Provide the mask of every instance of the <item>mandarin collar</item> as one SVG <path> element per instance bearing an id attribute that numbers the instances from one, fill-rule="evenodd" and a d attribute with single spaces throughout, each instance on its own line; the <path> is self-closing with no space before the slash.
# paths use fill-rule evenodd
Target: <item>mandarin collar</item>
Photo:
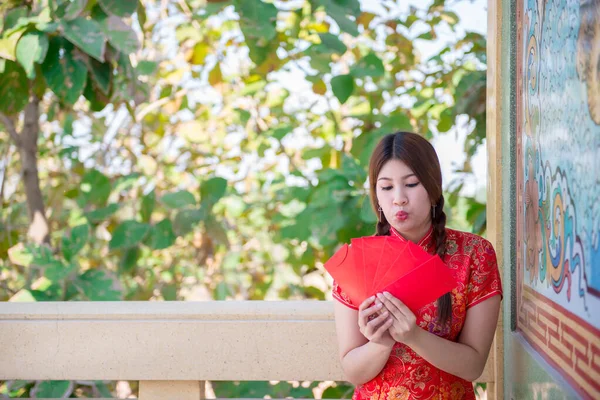
<path id="1" fill-rule="evenodd" d="M 432 248 L 434 248 L 433 243 L 433 225 L 431 225 L 425 236 L 416 244 L 428 252 L 431 252 Z M 399 239 L 404 242 L 409 241 L 405 238 L 394 228 L 390 226 L 390 235 L 395 237 Z"/>

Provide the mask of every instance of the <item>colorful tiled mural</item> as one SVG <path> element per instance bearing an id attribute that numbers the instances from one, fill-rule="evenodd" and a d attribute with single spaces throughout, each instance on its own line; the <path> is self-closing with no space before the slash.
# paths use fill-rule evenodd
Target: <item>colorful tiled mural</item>
<path id="1" fill-rule="evenodd" d="M 537 351 L 564 376 L 583 397 L 600 398 L 600 0 L 519 0 L 517 73 L 518 93 L 517 116 L 517 278 L 517 327 Z"/>

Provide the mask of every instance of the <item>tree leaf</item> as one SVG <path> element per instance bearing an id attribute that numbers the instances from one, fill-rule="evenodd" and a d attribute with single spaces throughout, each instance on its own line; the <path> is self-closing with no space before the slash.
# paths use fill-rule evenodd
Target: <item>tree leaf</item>
<path id="1" fill-rule="evenodd" d="M 202 221 L 206 218 L 206 213 L 203 207 L 200 209 L 191 209 L 179 211 L 176 216 L 173 223 L 174 232 L 179 236 L 183 236 L 192 231 L 197 224 Z"/>
<path id="2" fill-rule="evenodd" d="M 39 381 L 32 390 L 35 397 L 40 398 L 65 398 L 70 396 L 74 388 L 74 383 L 71 381 Z"/>
<path id="3" fill-rule="evenodd" d="M 325 95 L 325 94 L 327 91 L 327 87 L 325 83 L 324 83 L 322 79 L 320 79 L 313 83 L 312 88 L 313 92 L 320 95 Z"/>
<path id="4" fill-rule="evenodd" d="M 141 0 L 136 0 L 138 1 L 137 10 L 137 15 L 140 28 L 143 31 L 145 31 L 145 27 L 147 20 L 147 15 L 145 7 Z"/>
<path id="5" fill-rule="evenodd" d="M 215 300 L 226 300 L 227 296 L 231 294 L 228 286 L 226 282 L 219 282 L 216 287 L 215 289 L 214 296 Z"/>
<path id="6" fill-rule="evenodd" d="M 177 286 L 175 283 L 167 284 L 161 288 L 161 293 L 165 301 L 173 301 L 177 300 Z"/>
<path id="7" fill-rule="evenodd" d="M 18 113 L 24 109 L 28 102 L 28 79 L 25 71 L 21 66 L 14 62 L 9 60 L 5 60 L 4 68 L 4 72 L 0 74 L 0 112 L 10 115 L 13 115 Z"/>
<path id="8" fill-rule="evenodd" d="M 59 260 L 53 259 L 52 261 L 43 266 L 44 270 L 44 277 L 48 279 L 51 283 L 60 284 L 78 269 L 77 265 L 72 263 L 65 265 Z"/>
<path id="9" fill-rule="evenodd" d="M 127 248 L 133 247 L 137 245 L 143 240 L 150 230 L 150 225 L 133 220 L 125 220 L 115 230 L 109 244 L 109 249 L 112 250 Z"/>
<path id="10" fill-rule="evenodd" d="M 208 78 L 209 83 L 214 87 L 218 85 L 223 82 L 223 76 L 219 61 L 216 64 L 210 72 Z"/>
<path id="11" fill-rule="evenodd" d="M 156 196 L 154 190 L 150 192 L 142 198 L 141 207 L 140 211 L 142 220 L 144 222 L 150 222 L 152 213 L 154 209 L 156 201 Z"/>
<path id="12" fill-rule="evenodd" d="M 21 289 L 16 293 L 8 300 L 11 302 L 26 302 L 47 301 L 51 301 L 56 300 L 51 296 L 44 292 L 37 290 L 33 290 Z"/>
<path id="13" fill-rule="evenodd" d="M 369 224 L 373 224 L 377 222 L 378 218 L 373 211 L 369 198 L 365 196 L 365 197 L 362 203 L 360 214 L 360 219 L 366 223 Z"/>
<path id="14" fill-rule="evenodd" d="M 228 247 L 229 247 L 229 243 L 228 239 L 227 234 L 222 224 L 211 215 L 209 215 L 205 221 L 206 230 L 207 234 L 211 237 L 211 239 Z"/>
<path id="15" fill-rule="evenodd" d="M 342 399 L 347 398 L 351 396 L 355 386 L 341 382 L 336 382 L 336 385 L 328 387 L 322 394 L 323 398 L 332 399 Z"/>
<path id="16" fill-rule="evenodd" d="M 138 262 L 141 255 L 141 251 L 139 247 L 134 247 L 125 250 L 119 264 L 121 274 L 122 273 L 134 273 Z"/>
<path id="17" fill-rule="evenodd" d="M 86 84 L 87 74 L 87 69 L 85 63 L 75 57 L 73 53 L 74 47 L 71 43 L 59 37 L 54 37 L 50 39 L 47 57 L 42 65 L 42 71 L 47 83 L 50 88 L 57 96 L 68 104 L 74 104 L 83 92 Z"/>
<path id="18" fill-rule="evenodd" d="M 350 75 L 339 75 L 331 79 L 331 84 L 333 93 L 337 97 L 341 104 L 344 104 L 349 98 L 352 94 L 355 86 L 353 77 Z"/>
<path id="19" fill-rule="evenodd" d="M 20 39 L 24 32 L 24 29 L 9 34 L 5 34 L 5 36 L 0 39 L 0 57 L 12 61 L 16 61 L 16 48 Z"/>
<path id="20" fill-rule="evenodd" d="M 99 4 L 106 13 L 120 17 L 128 17 L 132 15 L 136 10 L 138 5 L 138 0 L 98 0 Z"/>
<path id="21" fill-rule="evenodd" d="M 459 22 L 459 18 L 457 14 L 453 12 L 445 10 L 446 11 L 441 12 L 440 15 L 441 19 L 447 22 L 450 26 L 454 26 L 455 25 Z"/>
<path id="22" fill-rule="evenodd" d="M 204 65 L 206 57 L 210 54 L 211 46 L 205 42 L 201 41 L 196 44 L 193 49 L 189 61 L 192 65 Z"/>
<path id="23" fill-rule="evenodd" d="M 435 33 L 432 29 L 431 31 L 426 32 L 418 36 L 417 39 L 430 40 L 428 41 L 435 39 Z"/>
<path id="24" fill-rule="evenodd" d="M 358 27 L 355 21 L 348 18 L 347 15 L 351 15 L 354 17 L 360 16 L 360 3 L 355 0 L 312 0 L 314 10 L 321 6 L 322 6 L 329 16 L 334 19 L 341 31 L 348 33 L 353 36 L 358 36 L 359 34 Z"/>
<path id="25" fill-rule="evenodd" d="M 169 219 L 165 219 L 160 222 L 154 226 L 152 228 L 150 235 L 149 243 L 150 247 L 156 250 L 159 250 L 167 248 L 171 246 L 175 243 L 176 237 L 173 231 L 173 227 L 171 222 Z"/>
<path id="26" fill-rule="evenodd" d="M 319 34 L 321 41 L 321 45 L 317 46 L 316 50 L 326 51 L 332 52 L 338 54 L 344 54 L 347 50 L 347 46 L 340 40 L 338 36 L 328 33 Z"/>
<path id="27" fill-rule="evenodd" d="M 136 70 L 139 75 L 149 75 L 153 74 L 156 70 L 158 66 L 157 62 L 144 60 L 139 62 L 136 68 Z"/>
<path id="28" fill-rule="evenodd" d="M 165 195 L 161 198 L 161 202 L 170 208 L 175 209 L 184 208 L 188 206 L 196 206 L 196 200 L 193 195 L 193 194 L 186 190 L 182 190 L 174 193 L 169 193 Z"/>
<path id="29" fill-rule="evenodd" d="M 397 112 L 388 117 L 388 119 L 382 124 L 381 128 L 372 131 L 364 132 L 353 141 L 351 152 L 359 161 L 362 166 L 366 167 L 368 165 L 370 157 L 377 143 L 386 135 L 398 131 L 413 131 L 409 116 L 401 112 Z"/>
<path id="30" fill-rule="evenodd" d="M 374 78 L 383 76 L 385 73 L 383 62 L 374 53 L 370 53 L 351 68 L 350 72 L 354 77 L 359 78 L 363 77 L 370 76 Z"/>
<path id="31" fill-rule="evenodd" d="M 88 241 L 89 237 L 89 229 L 90 229 L 88 224 L 83 224 L 77 226 L 72 229 L 69 236 L 63 236 L 62 241 L 62 253 L 66 260 L 70 262 L 79 252 L 85 245 Z"/>
<path id="32" fill-rule="evenodd" d="M 227 180 L 219 177 L 215 177 L 203 182 L 202 183 L 200 188 L 201 202 L 203 207 L 211 208 L 215 204 L 223 197 L 226 191 L 227 187 Z"/>
<path id="33" fill-rule="evenodd" d="M 64 32 L 64 36 L 72 43 L 89 55 L 93 57 L 100 62 L 104 62 L 104 55 L 106 43 L 106 38 L 102 31 L 101 27 L 96 21 L 87 19 L 82 17 L 80 17 L 70 21 L 63 21 L 62 25 Z"/>
<path id="34" fill-rule="evenodd" d="M 104 221 L 117 212 L 119 208 L 118 204 L 113 203 L 108 205 L 108 206 L 84 213 L 84 215 L 90 223 L 98 223 Z"/>
<path id="35" fill-rule="evenodd" d="M 247 42 L 257 40 L 264 45 L 276 36 L 276 22 L 278 11 L 276 6 L 270 3 L 266 3 L 260 0 L 234 0 L 233 3 L 237 12 L 240 16 L 240 23 L 241 29 Z"/>
<path id="36" fill-rule="evenodd" d="M 8 11 L 3 18 L 4 20 L 4 24 L 3 28 L 5 32 L 14 28 L 19 22 L 23 18 L 27 18 L 28 13 L 28 9 L 25 5 L 20 7 L 16 7 Z"/>
<path id="37" fill-rule="evenodd" d="M 359 35 L 358 28 L 356 22 L 355 22 L 340 14 L 330 11 L 329 15 L 333 18 L 338 25 L 341 30 L 355 37 Z"/>
<path id="38" fill-rule="evenodd" d="M 49 43 L 47 36 L 41 32 L 31 31 L 22 36 L 19 41 L 16 48 L 16 57 L 19 62 L 24 68 L 28 78 L 31 79 L 35 78 L 35 63 L 42 63 L 46 56 Z"/>
<path id="39" fill-rule="evenodd" d="M 92 77 L 97 87 L 101 90 L 103 94 L 108 95 L 110 91 L 111 77 L 111 67 L 109 63 L 105 62 L 101 63 L 94 59 L 90 59 L 88 64 L 88 68 L 90 73 L 90 77 Z"/>
<path id="40" fill-rule="evenodd" d="M 438 121 L 437 130 L 440 132 L 446 132 L 450 130 L 454 124 L 454 119 L 452 114 L 452 110 L 448 108 L 441 113 L 439 123 Z"/>
<path id="41" fill-rule="evenodd" d="M 85 272 L 74 281 L 74 284 L 84 296 L 86 300 L 93 301 L 117 301 L 122 299 L 121 289 L 118 281 L 111 273 L 97 269 L 90 269 Z"/>
<path id="42" fill-rule="evenodd" d="M 102 207 L 105 205 L 110 195 L 112 189 L 110 180 L 100 172 L 96 170 L 91 170 L 84 175 L 79 186 L 80 194 L 77 200 L 80 207 L 83 208 L 90 204 Z"/>
<path id="43" fill-rule="evenodd" d="M 26 246 L 22 243 L 18 243 L 11 247 L 8 251 L 8 256 L 11 263 L 25 267 L 29 267 L 33 261 L 34 255 L 30 247 Z"/>
<path id="44" fill-rule="evenodd" d="M 67 5 L 61 18 L 63 20 L 71 20 L 77 18 L 85 8 L 87 4 L 88 0 L 72 0 L 64 4 L 69 4 Z"/>
<path id="45" fill-rule="evenodd" d="M 201 19 L 205 19 L 209 17 L 220 13 L 225 8 L 231 4 L 232 2 L 228 0 L 222 0 L 224 1 L 212 2 L 204 2 L 204 7 L 200 8 L 197 14 L 193 17 Z M 201 0 L 200 4 L 203 4 Z"/>
<path id="46" fill-rule="evenodd" d="M 92 15 L 93 20 L 97 22 L 100 29 L 111 45 L 116 49 L 127 55 L 138 51 L 140 45 L 136 34 L 131 27 L 126 24 L 122 19 L 114 15 L 106 15 L 100 8 L 96 8 Z"/>

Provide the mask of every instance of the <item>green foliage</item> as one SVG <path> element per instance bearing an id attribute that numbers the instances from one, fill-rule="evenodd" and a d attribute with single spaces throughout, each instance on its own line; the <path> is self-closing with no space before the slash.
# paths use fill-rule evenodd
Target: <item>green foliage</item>
<path id="1" fill-rule="evenodd" d="M 28 89 L 27 73 L 16 63 L 9 60 L 5 60 L 4 65 L 4 69 L 0 75 L 0 111 L 9 114 L 13 114 L 22 110 L 26 105 L 28 101 L 27 97 Z"/>
<path id="2" fill-rule="evenodd" d="M 448 46 L 424 61 L 414 43 L 436 40 L 436 30 L 444 26 L 453 30 L 460 18 L 437 0 L 429 8 L 398 13 L 392 2 L 383 2 L 381 16 L 362 11 L 358 0 L 309 0 L 291 3 L 254 0 L 211 2 L 196 0 L 163 3 L 155 0 L 75 0 L 33 1 L 31 8 L 13 0 L 0 4 L 0 113 L 13 119 L 20 116 L 34 94 L 40 101 L 40 130 L 37 150 L 40 187 L 52 231 L 50 245 L 36 246 L 28 241 L 27 197 L 19 181 L 20 160 L 4 125 L 0 125 L 0 161 L 6 166 L 4 198 L 0 199 L 0 300 L 25 301 L 132 300 L 186 300 L 201 292 L 204 299 L 326 299 L 329 289 L 322 263 L 342 244 L 353 237 L 372 234 L 377 217 L 371 207 L 366 186 L 368 160 L 375 145 L 386 134 L 400 130 L 418 131 L 427 137 L 454 133 L 457 121 L 467 119 L 469 126 L 460 178 L 446 189 L 449 224 L 482 233 L 485 229 L 485 203 L 462 194 L 463 182 L 471 172 L 470 161 L 485 137 L 485 38 L 475 33 L 443 39 Z M 317 385 L 255 382 L 213 383 L 217 397 L 312 397 Z M 111 385 L 64 382 L 13 382 L 0 385 L 0 395 L 22 396 L 46 394 L 58 397 L 84 391 L 92 397 L 110 397 Z M 323 394 L 323 398 L 351 398 L 351 385 L 331 384 Z M 157 24 L 166 16 L 170 24 Z"/>
<path id="3" fill-rule="evenodd" d="M 35 63 L 39 64 L 45 59 L 49 44 L 47 36 L 40 32 L 32 31 L 25 34 L 20 38 L 16 48 L 16 57 L 19 62 L 24 68 L 28 78 L 31 79 L 35 78 Z"/>

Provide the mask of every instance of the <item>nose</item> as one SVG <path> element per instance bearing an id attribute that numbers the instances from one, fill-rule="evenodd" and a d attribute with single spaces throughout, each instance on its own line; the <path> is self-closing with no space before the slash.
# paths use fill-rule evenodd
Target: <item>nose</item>
<path id="1" fill-rule="evenodd" d="M 398 188 L 395 192 L 393 201 L 394 205 L 401 206 L 406 205 L 408 200 L 404 192 L 401 188 Z"/>

